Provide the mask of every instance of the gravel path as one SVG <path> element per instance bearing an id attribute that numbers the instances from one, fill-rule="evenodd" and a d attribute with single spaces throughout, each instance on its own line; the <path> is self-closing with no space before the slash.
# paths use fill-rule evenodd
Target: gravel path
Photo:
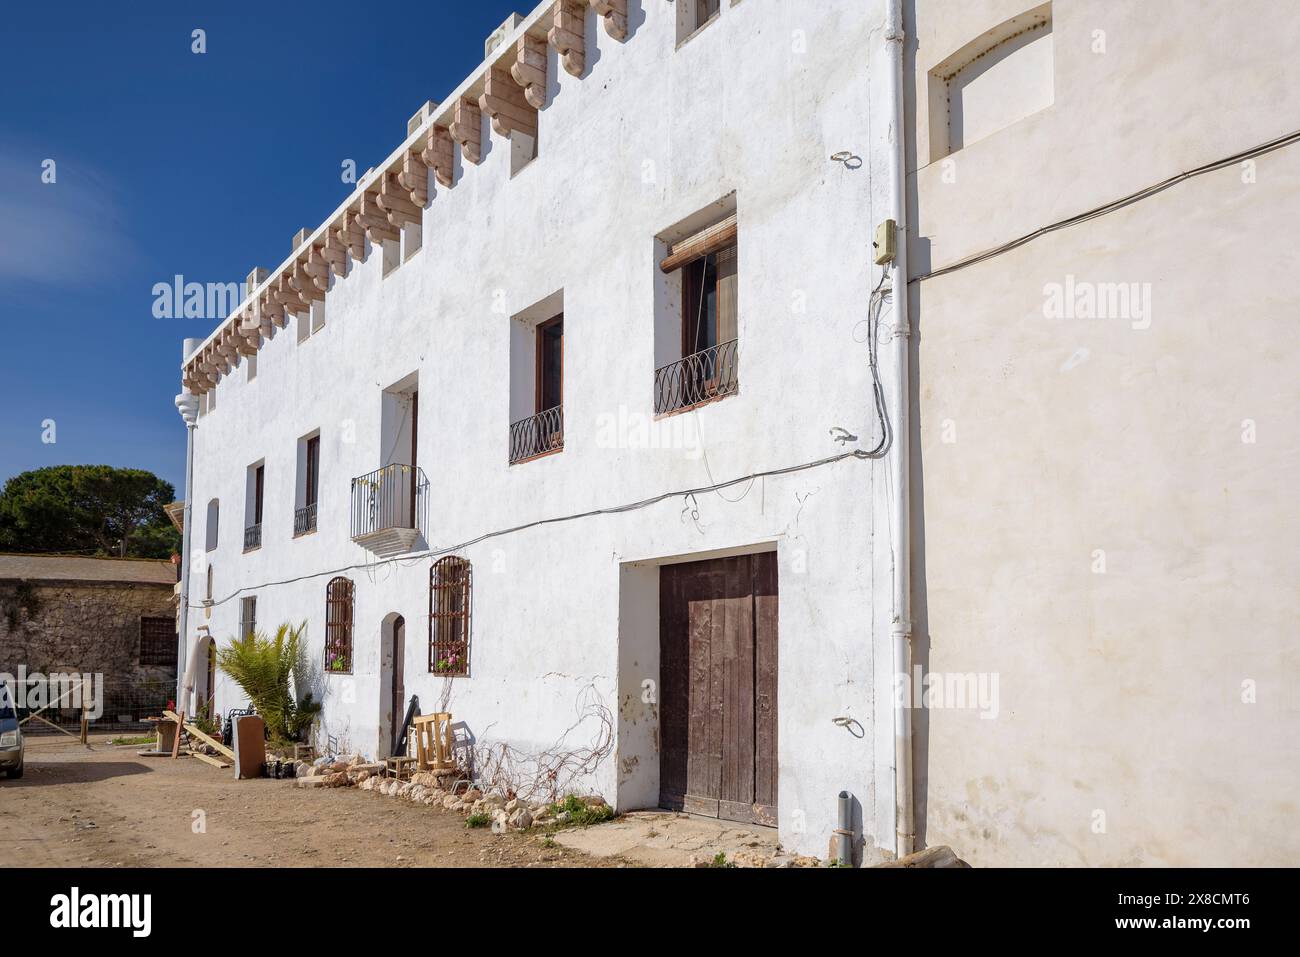
<path id="1" fill-rule="evenodd" d="M 233 774 L 192 759 L 144 758 L 137 755 L 138 746 L 118 747 L 92 741 L 92 751 L 70 740 L 29 737 L 24 778 L 0 781 L 0 860 L 20 866 L 189 866 L 588 867 L 626 866 L 622 859 L 596 858 L 565 846 L 542 847 L 542 836 L 469 830 L 459 814 L 351 789 L 300 789 L 291 781 L 260 780 L 234 781 Z"/>

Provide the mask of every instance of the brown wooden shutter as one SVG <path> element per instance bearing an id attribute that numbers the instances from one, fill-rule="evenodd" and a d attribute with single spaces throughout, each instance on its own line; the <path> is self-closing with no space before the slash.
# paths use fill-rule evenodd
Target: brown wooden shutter
<path id="1" fill-rule="evenodd" d="M 732 215 L 672 245 L 666 258 L 661 261 L 660 267 L 663 272 L 670 273 L 698 259 L 735 244 L 738 236 L 737 215 Z"/>

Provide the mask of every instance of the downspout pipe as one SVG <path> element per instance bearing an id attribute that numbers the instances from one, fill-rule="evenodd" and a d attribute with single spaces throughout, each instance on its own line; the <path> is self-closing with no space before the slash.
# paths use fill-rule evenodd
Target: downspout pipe
<path id="1" fill-rule="evenodd" d="M 188 624 L 190 601 L 193 482 L 194 439 L 199 405 L 198 398 L 183 387 L 182 392 L 176 396 L 174 402 L 186 426 L 186 461 L 182 531 L 181 580 L 177 667 L 177 683 L 175 701 L 178 712 L 193 713 L 190 702 L 186 698 L 187 659 L 189 648 Z M 183 361 L 187 359 L 201 343 L 199 339 L 187 338 L 183 346 Z"/>
<path id="2" fill-rule="evenodd" d="M 904 100 L 904 26 L 902 0 L 887 0 L 886 50 L 889 67 L 887 79 L 891 103 L 890 140 L 890 214 L 897 231 L 890 287 L 894 319 L 891 341 L 894 345 L 896 379 L 890 464 L 894 501 L 891 527 L 893 566 L 891 625 L 894 676 L 911 677 L 912 635 L 910 588 L 910 436 L 909 413 L 910 332 L 908 298 L 908 241 L 906 195 L 906 134 Z M 899 859 L 913 852 L 915 840 L 913 777 L 913 733 L 910 695 L 897 694 L 894 703 L 896 836 L 895 854 Z"/>

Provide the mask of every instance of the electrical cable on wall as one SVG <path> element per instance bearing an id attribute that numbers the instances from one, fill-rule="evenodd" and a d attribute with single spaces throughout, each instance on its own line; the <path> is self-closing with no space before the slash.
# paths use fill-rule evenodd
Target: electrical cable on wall
<path id="1" fill-rule="evenodd" d="M 874 403 L 880 430 L 879 440 L 871 450 L 853 449 L 797 465 L 761 471 L 721 482 L 714 481 L 706 464 L 711 484 L 699 487 L 662 493 L 636 502 L 533 521 L 485 533 L 451 546 L 436 547 L 408 556 L 373 562 L 368 561 L 280 580 L 242 587 L 223 598 L 190 605 L 191 609 L 212 608 L 226 603 L 245 593 L 363 569 L 369 569 L 371 576 L 382 565 L 399 564 L 406 567 L 458 552 L 488 540 L 536 528 L 588 518 L 636 511 L 678 497 L 688 500 L 693 497 L 766 478 L 792 474 L 819 468 L 849 459 L 865 461 L 881 458 L 891 446 L 892 435 L 887 415 L 878 362 L 879 327 L 884 296 L 881 292 L 889 271 L 882 268 L 880 279 L 869 296 L 867 323 L 868 358 Z M 844 441 L 847 435 L 841 428 L 835 441 Z"/>
<path id="2" fill-rule="evenodd" d="M 925 274 L 913 277 L 909 282 L 920 282 L 947 274 L 987 260 L 1013 250 L 1051 232 L 1070 227 L 1119 210 L 1143 199 L 1148 198 L 1191 178 L 1231 166 L 1293 144 L 1300 141 L 1300 130 L 1283 136 L 1237 154 L 1184 172 L 1107 204 L 1043 227 L 1001 245 L 965 258 Z"/>

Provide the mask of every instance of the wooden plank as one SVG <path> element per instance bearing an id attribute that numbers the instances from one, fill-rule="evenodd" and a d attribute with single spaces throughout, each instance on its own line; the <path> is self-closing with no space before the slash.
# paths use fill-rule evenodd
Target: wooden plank
<path id="1" fill-rule="evenodd" d="M 725 608 L 722 651 L 724 691 L 722 776 L 720 783 L 720 816 L 747 822 L 751 821 L 754 798 L 754 644 L 752 582 L 749 556 L 742 555 L 722 561 L 720 570 L 724 578 L 721 600 Z"/>
<path id="2" fill-rule="evenodd" d="M 233 762 L 234 758 L 234 751 L 209 736 L 192 724 L 184 723 L 174 712 L 164 711 L 163 716 L 181 724 L 187 733 L 215 749 Z"/>
<path id="3" fill-rule="evenodd" d="M 775 551 L 752 555 L 754 605 L 755 663 L 754 725 L 755 729 L 755 806 L 768 819 L 757 823 L 776 823 L 778 771 L 777 726 L 778 618 L 778 571 Z"/>
<path id="4" fill-rule="evenodd" d="M 192 750 L 187 753 L 205 763 L 220 769 L 227 769 L 232 766 L 230 763 L 222 761 L 209 755 Z"/>
<path id="5" fill-rule="evenodd" d="M 658 699 L 660 722 L 660 805 L 667 808 L 683 809 L 686 790 L 687 774 L 689 677 L 680 582 L 680 566 L 661 566 L 659 590 L 660 624 L 660 657 Z"/>

